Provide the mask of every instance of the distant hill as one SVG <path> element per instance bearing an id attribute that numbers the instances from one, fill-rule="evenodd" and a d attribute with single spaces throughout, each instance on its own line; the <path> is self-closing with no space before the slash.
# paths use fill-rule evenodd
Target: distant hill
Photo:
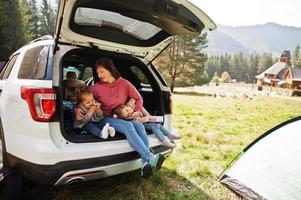
<path id="1" fill-rule="evenodd" d="M 279 56 L 283 50 L 290 50 L 292 53 L 297 44 L 301 44 L 301 28 L 294 27 L 284 26 L 274 23 L 267 23 L 262 25 L 246 26 L 233 27 L 231 26 L 218 25 L 216 30 L 208 33 L 209 46 L 206 50 L 209 55 L 214 55 L 218 54 L 243 52 L 246 56 L 254 52 L 261 53 L 268 52 L 272 52 L 275 57 Z"/>

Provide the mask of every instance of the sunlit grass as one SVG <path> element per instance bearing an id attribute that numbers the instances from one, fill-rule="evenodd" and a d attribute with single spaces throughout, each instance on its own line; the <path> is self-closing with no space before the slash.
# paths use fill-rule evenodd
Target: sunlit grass
<path id="1" fill-rule="evenodd" d="M 138 173 L 132 173 L 91 182 L 83 183 L 69 187 L 53 187 L 39 186 L 30 184 L 26 186 L 25 199 L 80 199 L 84 200 L 93 199 L 112 199 L 116 200 L 133 199 L 162 200 L 185 199 L 239 199 L 234 194 L 218 183 L 218 177 L 223 170 L 232 159 L 247 145 L 261 134 L 283 121 L 294 117 L 300 115 L 301 111 L 301 101 L 267 97 L 258 97 L 254 100 L 240 100 L 228 98 L 219 99 L 211 97 L 204 97 L 192 95 L 174 95 L 174 110 L 173 125 L 183 138 L 177 142 L 177 146 L 172 154 L 166 161 L 163 168 L 155 175 L 147 180 L 141 179 Z"/>
<path id="2" fill-rule="evenodd" d="M 207 194 L 210 198 L 219 199 L 235 199 L 236 197 L 217 182 L 217 178 L 230 161 L 246 146 L 261 134 L 281 122 L 296 116 L 300 115 L 301 107 L 301 101 L 297 101 L 277 98 L 263 97 L 257 97 L 256 100 L 241 100 L 229 98 L 220 99 L 211 97 L 190 96 L 184 95 L 175 95 L 174 123 L 174 127 L 178 129 L 178 132 L 182 134 L 183 138 L 174 152 L 172 159 L 175 159 L 179 162 L 167 162 L 166 167 L 170 169 L 176 169 L 178 173 L 189 180 Z"/>

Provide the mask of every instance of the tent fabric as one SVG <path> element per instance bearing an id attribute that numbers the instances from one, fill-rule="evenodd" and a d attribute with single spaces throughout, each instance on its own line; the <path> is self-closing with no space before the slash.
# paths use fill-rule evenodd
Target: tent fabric
<path id="1" fill-rule="evenodd" d="M 250 197 L 250 190 L 252 194 L 256 194 L 265 199 L 280 200 L 284 199 L 289 200 L 295 200 L 300 199 L 301 195 L 301 116 L 277 126 L 258 138 L 247 147 L 245 149 L 242 155 L 224 174 L 220 181 L 225 185 L 242 196 L 247 199 L 259 199 Z"/>
<path id="2" fill-rule="evenodd" d="M 246 199 L 252 199 L 261 200 L 265 200 L 265 198 L 261 196 L 243 184 L 236 180 L 230 177 L 226 176 L 224 176 L 220 182 L 225 185 L 230 189 L 232 190 L 239 195 L 244 197 Z"/>

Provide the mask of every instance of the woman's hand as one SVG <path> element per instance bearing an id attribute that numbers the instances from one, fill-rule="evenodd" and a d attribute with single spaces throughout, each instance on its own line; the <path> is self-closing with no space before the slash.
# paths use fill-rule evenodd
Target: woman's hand
<path id="1" fill-rule="evenodd" d="M 136 111 L 129 117 L 125 119 L 132 120 L 136 120 L 140 118 L 141 118 L 141 113 L 137 111 Z"/>
<path id="2" fill-rule="evenodd" d="M 155 122 L 156 120 L 157 119 L 153 116 L 148 116 L 149 118 L 149 122 Z"/>
<path id="3" fill-rule="evenodd" d="M 138 121 L 143 124 L 144 123 L 150 122 L 150 120 L 149 116 L 144 117 L 140 118 L 139 117 Z"/>

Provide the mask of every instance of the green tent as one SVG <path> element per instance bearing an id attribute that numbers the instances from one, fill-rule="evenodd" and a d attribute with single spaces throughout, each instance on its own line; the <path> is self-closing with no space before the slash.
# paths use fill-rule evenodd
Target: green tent
<path id="1" fill-rule="evenodd" d="M 273 128 L 258 138 L 243 150 L 221 176 L 220 181 L 221 183 L 233 191 L 246 199 L 260 199 L 283 200 L 301 200 L 301 116 L 287 121 Z"/>

